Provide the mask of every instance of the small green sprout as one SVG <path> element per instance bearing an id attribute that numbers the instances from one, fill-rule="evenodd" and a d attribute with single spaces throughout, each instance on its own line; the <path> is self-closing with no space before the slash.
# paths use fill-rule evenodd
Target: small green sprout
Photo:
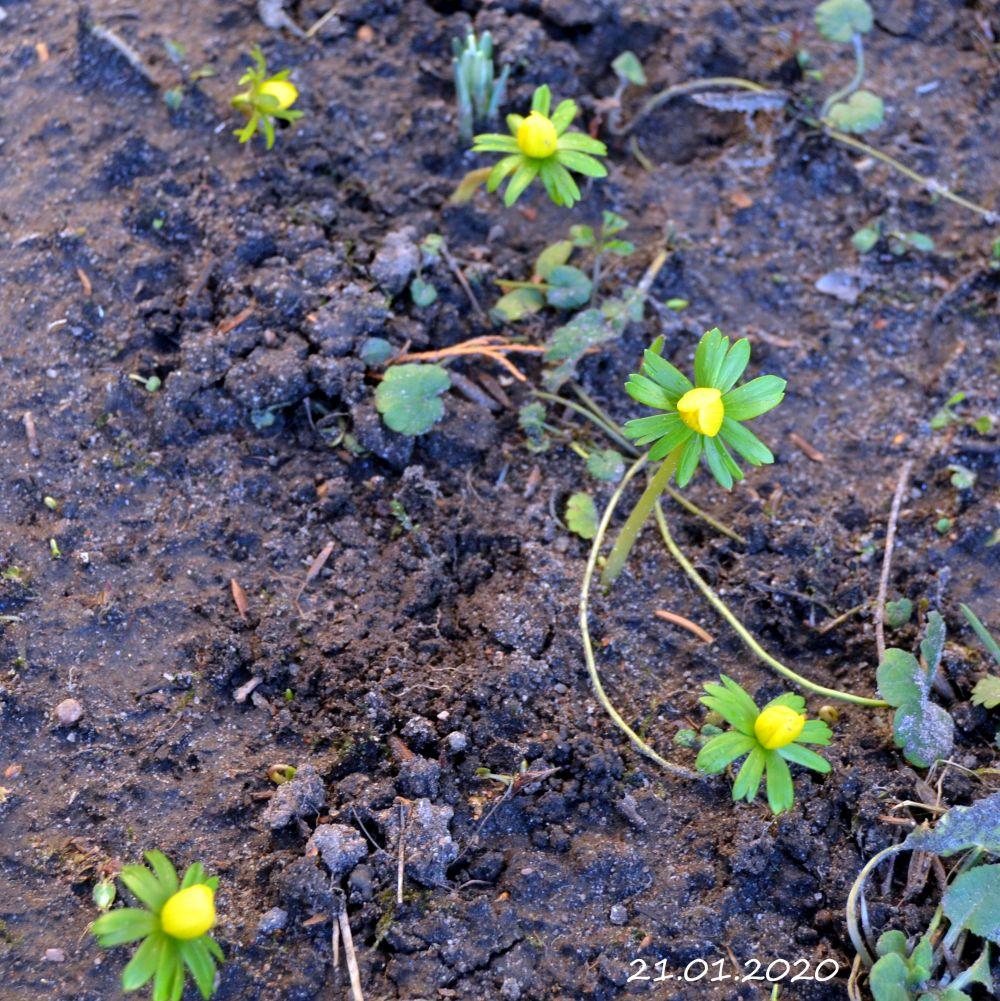
<path id="1" fill-rule="evenodd" d="M 824 38 L 835 43 L 852 45 L 855 57 L 855 72 L 850 82 L 824 100 L 819 117 L 842 132 L 860 134 L 877 128 L 884 120 L 884 105 L 882 99 L 870 91 L 859 89 L 864 81 L 865 69 L 862 36 L 872 29 L 874 22 L 872 10 L 867 0 L 825 0 L 816 9 L 814 17 L 817 29 Z"/>
<path id="2" fill-rule="evenodd" d="M 180 881 L 175 869 L 163 853 L 154 850 L 144 853 L 151 869 L 141 865 L 126 865 L 120 875 L 122 883 L 144 905 L 144 909 L 128 907 L 111 910 L 93 923 L 92 931 L 101 947 L 108 948 L 143 940 L 122 973 L 122 988 L 127 992 L 138 990 L 153 979 L 153 1001 L 180 1001 L 185 987 L 185 967 L 190 972 L 203 999 L 211 999 L 215 988 L 216 963 L 225 961 L 220 947 L 208 933 L 216 921 L 214 898 L 218 883 L 216 877 L 206 878 L 201 862 L 192 863 Z"/>
<path id="3" fill-rule="evenodd" d="M 581 132 L 567 131 L 577 113 L 577 104 L 569 99 L 562 101 L 551 115 L 551 93 L 547 84 L 535 89 L 530 114 L 526 117 L 514 114 L 506 116 L 511 135 L 483 134 L 475 136 L 473 152 L 493 152 L 507 154 L 492 168 L 487 181 L 487 191 L 494 192 L 506 178 L 510 177 L 504 196 L 504 205 L 512 206 L 535 178 L 540 177 L 548 195 L 556 205 L 571 207 L 582 197 L 570 170 L 591 177 L 601 178 L 607 176 L 607 169 L 594 157 L 608 154 L 605 144 Z"/>
<path id="4" fill-rule="evenodd" d="M 241 143 L 248 143 L 259 129 L 264 133 L 267 149 L 272 149 L 275 139 L 274 121 L 279 120 L 291 124 L 303 116 L 302 111 L 289 110 L 298 97 L 298 90 L 288 79 L 291 70 L 284 70 L 269 76 L 265 57 L 259 46 L 255 46 L 250 54 L 255 64 L 247 68 L 239 82 L 240 86 L 250 86 L 230 99 L 232 106 L 248 116 L 248 122 L 243 128 L 233 131 Z"/>
<path id="5" fill-rule="evenodd" d="M 775 461 L 769 449 L 741 423 L 770 411 L 782 401 L 787 381 L 772 375 L 761 376 L 737 388 L 736 384 L 750 360 L 751 348 L 746 337 L 732 344 L 716 327 L 702 336 L 695 354 L 694 383 L 652 349 L 645 351 L 642 372 L 631 374 L 625 388 L 633 400 L 667 412 L 626 422 L 625 433 L 640 445 L 653 443 L 648 458 L 655 462 L 675 455 L 677 485 L 684 488 L 693 476 L 702 455 L 712 474 L 722 487 L 730 490 L 735 480 L 743 480 L 743 474 L 727 448 L 727 444 L 754 467 Z"/>
<path id="6" fill-rule="evenodd" d="M 733 785 L 733 801 L 744 799 L 749 803 L 754 800 L 765 777 L 768 803 L 775 816 L 789 809 L 794 805 L 794 790 L 789 762 L 823 773 L 830 772 L 830 763 L 803 744 L 828 745 L 832 735 L 826 722 L 806 719 L 804 699 L 799 695 L 786 693 L 771 701 L 761 710 L 743 688 L 723 674 L 719 683 L 708 683 L 704 686 L 707 693 L 700 701 L 710 709 L 719 713 L 733 728 L 713 738 L 703 746 L 696 760 L 696 768 L 707 774 L 718 774 L 735 761 L 747 755 Z"/>
<path id="7" fill-rule="evenodd" d="M 569 529 L 581 538 L 587 540 L 593 539 L 596 535 L 598 523 L 598 513 L 593 498 L 585 492 L 576 492 L 569 497 L 566 509 L 566 522 Z"/>
<path id="8" fill-rule="evenodd" d="M 467 35 L 464 46 L 457 37 L 452 40 L 453 61 L 452 62 L 458 107 L 458 124 L 460 137 L 464 143 L 472 140 L 474 123 L 495 120 L 503 101 L 510 65 L 504 66 L 498 78 L 494 76 L 492 37 L 488 31 L 484 32 L 478 41 L 474 32 L 470 30 Z"/>

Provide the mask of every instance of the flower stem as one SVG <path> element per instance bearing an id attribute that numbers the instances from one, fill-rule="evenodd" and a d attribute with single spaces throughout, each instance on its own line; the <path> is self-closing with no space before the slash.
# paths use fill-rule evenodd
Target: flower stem
<path id="1" fill-rule="evenodd" d="M 677 448 L 668 455 L 648 484 L 622 528 L 612 549 L 601 575 L 601 583 L 607 587 L 617 579 L 650 513 L 667 486 L 676 469 L 681 449 Z"/>
<path id="2" fill-rule="evenodd" d="M 881 708 L 889 706 L 886 702 L 832 689 L 812 682 L 793 671 L 770 654 L 762 647 L 736 616 L 701 576 L 676 544 L 669 530 L 661 505 L 654 500 L 656 518 L 660 532 L 669 551 L 687 575 L 716 609 L 738 634 L 745 644 L 756 656 L 779 674 L 803 688 L 820 695 L 859 705 Z"/>
<path id="3" fill-rule="evenodd" d="M 586 665 L 593 688 L 598 701 L 618 728 L 624 732 L 637 750 L 668 771 L 680 777 L 698 779 L 703 776 L 668 761 L 660 755 L 630 728 L 615 708 L 605 692 L 598 672 L 588 625 L 588 605 L 590 588 L 598 557 L 610 520 L 626 487 L 647 461 L 642 455 L 628 470 L 611 497 L 599 523 L 584 573 L 579 604 L 579 621 Z"/>

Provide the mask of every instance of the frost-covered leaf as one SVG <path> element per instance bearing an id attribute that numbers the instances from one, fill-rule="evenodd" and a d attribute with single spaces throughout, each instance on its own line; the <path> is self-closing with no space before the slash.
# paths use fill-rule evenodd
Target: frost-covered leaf
<path id="1" fill-rule="evenodd" d="M 881 98 L 867 90 L 859 90 L 849 96 L 848 100 L 835 103 L 830 109 L 827 115 L 827 120 L 835 128 L 848 133 L 861 134 L 872 130 L 880 126 L 884 118 L 884 104 Z"/>
<path id="2" fill-rule="evenodd" d="M 500 321 L 510 323 L 518 321 L 541 310 L 545 304 L 545 296 L 541 290 L 533 288 L 517 288 L 502 296 L 493 307 L 490 314 Z"/>
<path id="3" fill-rule="evenodd" d="M 518 410 L 518 417 L 519 425 L 526 435 L 528 448 L 532 451 L 537 452 L 545 451 L 548 447 L 548 441 L 545 424 L 546 418 L 546 408 L 541 402 L 535 401 L 524 405 Z"/>
<path id="4" fill-rule="evenodd" d="M 871 8 L 867 0 L 825 0 L 816 9 L 814 16 L 817 29 L 822 36 L 832 42 L 845 43 L 850 42 L 854 33 L 863 34 L 871 30 L 873 23 L 873 16 Z"/>
<path id="5" fill-rule="evenodd" d="M 632 51 L 626 50 L 613 60 L 611 66 L 616 75 L 622 80 L 637 86 L 646 86 L 647 79 L 640 61 Z"/>
<path id="6" fill-rule="evenodd" d="M 905 759 L 919 768 L 927 768 L 950 754 L 954 744 L 954 722 L 946 710 L 926 699 L 906 703 L 897 710 L 894 720 L 894 737 L 897 746 L 902 749 Z"/>
<path id="7" fill-rule="evenodd" d="M 616 334 L 610 324 L 606 323 L 602 311 L 594 309 L 588 309 L 576 314 L 570 322 L 555 330 L 549 339 L 545 356 L 546 361 L 559 363 L 557 367 L 546 372 L 545 382 L 550 391 L 555 391 L 574 375 L 576 365 L 588 350 L 612 338 Z"/>
<path id="8" fill-rule="evenodd" d="M 979 848 L 1000 856 L 1000 791 L 978 800 L 970 806 L 957 806 L 950 809 L 939 819 L 933 828 L 918 828 L 909 834 L 904 842 L 905 848 L 922 851 L 933 852 L 942 856 L 949 856 L 973 848 Z"/>
<path id="9" fill-rule="evenodd" d="M 924 638 L 920 645 L 921 655 L 926 666 L 928 681 L 928 686 L 939 666 L 944 646 L 946 631 L 945 623 L 941 615 L 936 611 L 931 611 L 928 616 Z"/>
<path id="10" fill-rule="evenodd" d="M 990 709 L 996 708 L 1000 703 L 1000 676 L 988 675 L 976 683 L 972 693 L 972 703 Z"/>
<path id="11" fill-rule="evenodd" d="M 570 496 L 566 509 L 566 520 L 568 528 L 585 540 L 590 540 L 594 538 L 597 532 L 598 518 L 596 507 L 593 499 L 588 493 L 578 492 Z"/>
<path id="12" fill-rule="evenodd" d="M 962 873 L 949 885 L 942 900 L 942 906 L 946 916 L 952 924 L 967 929 L 976 935 L 1000 945 L 1000 864 L 979 866 Z"/>
<path id="13" fill-rule="evenodd" d="M 439 396 L 450 388 L 451 381 L 447 371 L 441 365 L 417 364 L 403 364 L 389 368 L 375 392 L 375 404 L 385 423 L 391 430 L 413 436 L 425 433 L 444 415 L 444 405 Z"/>
<path id="14" fill-rule="evenodd" d="M 624 474 L 625 468 L 625 459 L 616 449 L 604 449 L 591 452 L 587 458 L 586 465 L 588 472 L 597 479 L 606 482 L 618 482 Z"/>
<path id="15" fill-rule="evenodd" d="M 556 308 L 565 309 L 573 309 L 585 305 L 590 299 L 592 283 L 585 273 L 572 265 L 560 265 L 553 268 L 547 279 L 549 286 L 547 297 L 548 304 Z"/>

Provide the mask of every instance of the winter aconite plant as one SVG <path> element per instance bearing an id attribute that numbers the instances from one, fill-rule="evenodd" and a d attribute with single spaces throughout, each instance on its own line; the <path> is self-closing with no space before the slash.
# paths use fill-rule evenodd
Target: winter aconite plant
<path id="1" fill-rule="evenodd" d="M 711 710 L 719 713 L 733 728 L 710 739 L 697 755 L 696 768 L 708 774 L 719 774 L 734 761 L 747 756 L 733 784 L 733 799 L 751 802 L 756 798 L 761 782 L 765 781 L 769 806 L 776 815 L 790 809 L 794 802 L 794 791 L 789 762 L 823 773 L 830 772 L 830 765 L 823 757 L 803 745 L 827 745 L 832 733 L 824 721 L 806 719 L 804 698 L 789 692 L 769 702 L 763 709 L 759 709 L 747 692 L 733 680 L 723 675 L 720 683 L 705 684 L 706 695 L 699 700 Z"/>
<path id="2" fill-rule="evenodd" d="M 266 60 L 259 46 L 255 46 L 250 52 L 254 65 L 248 67 L 239 81 L 239 85 L 248 87 L 230 99 L 232 106 L 248 116 L 248 124 L 234 133 L 242 144 L 249 142 L 259 129 L 264 133 L 267 149 L 272 149 L 275 139 L 274 121 L 279 120 L 290 124 L 302 117 L 303 112 L 290 109 L 298 97 L 298 90 L 288 79 L 290 71 L 284 70 L 269 76 Z"/>
<path id="3" fill-rule="evenodd" d="M 192 863 L 180 881 L 173 866 L 163 853 L 155 850 L 144 853 L 150 867 L 134 864 L 123 867 L 120 877 L 125 886 L 146 907 L 114 909 L 94 921 L 92 930 L 101 947 L 109 948 L 141 940 L 140 945 L 122 973 L 122 987 L 127 992 L 138 990 L 153 979 L 152 1001 L 180 1001 L 185 986 L 185 967 L 190 972 L 203 998 L 210 999 L 214 992 L 216 963 L 225 961 L 220 947 L 208 933 L 215 923 L 214 898 L 218 882 L 216 877 L 206 878 L 201 862 Z"/>
<path id="4" fill-rule="evenodd" d="M 634 400 L 662 412 L 626 422 L 625 433 L 639 445 L 651 445 L 647 459 L 663 462 L 625 524 L 604 569 L 602 580 L 607 583 L 617 578 L 634 541 L 654 504 L 676 473 L 677 486 L 685 487 L 691 480 L 702 457 L 717 482 L 727 490 L 744 477 L 729 448 L 755 467 L 773 462 L 772 452 L 742 423 L 774 409 L 783 399 L 786 380 L 767 374 L 737 387 L 752 353 L 747 338 L 731 343 L 716 327 L 703 335 L 695 353 L 694 382 L 661 356 L 662 341 L 645 351 L 641 373 L 631 374 L 625 388 Z"/>
<path id="5" fill-rule="evenodd" d="M 526 117 L 514 114 L 506 116 L 510 135 L 496 134 L 481 134 L 474 138 L 473 152 L 493 152 L 506 154 L 493 168 L 487 180 L 487 189 L 492 193 L 509 176 L 504 196 L 505 205 L 511 206 L 538 176 L 555 205 L 571 207 L 582 198 L 571 171 L 590 177 L 606 177 L 607 169 L 594 157 L 607 155 L 606 145 L 578 131 L 567 131 L 578 111 L 575 101 L 563 100 L 550 115 L 552 97 L 549 87 L 545 84 L 535 90 L 530 113 Z"/>

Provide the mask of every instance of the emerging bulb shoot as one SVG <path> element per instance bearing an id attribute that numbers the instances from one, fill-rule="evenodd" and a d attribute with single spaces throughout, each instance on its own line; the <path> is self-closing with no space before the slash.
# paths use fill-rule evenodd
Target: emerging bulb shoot
<path id="1" fill-rule="evenodd" d="M 794 742 L 803 731 L 806 719 L 805 715 L 796 712 L 788 706 L 778 705 L 765 708 L 757 718 L 754 727 L 754 733 L 759 743 L 767 750 L 775 750 Z"/>
<path id="2" fill-rule="evenodd" d="M 175 939 L 188 940 L 197 938 L 209 931 L 215 923 L 214 891 L 206 884 L 195 884 L 172 895 L 165 903 L 160 913 L 161 924 L 163 932 Z"/>
<path id="3" fill-rule="evenodd" d="M 558 136 L 555 127 L 549 118 L 534 109 L 520 124 L 517 129 L 516 139 L 518 147 L 526 156 L 536 159 L 545 159 L 556 152 L 558 140 Z"/>
<path id="4" fill-rule="evenodd" d="M 689 390 L 678 400 L 677 409 L 683 423 L 689 428 L 697 433 L 713 438 L 718 434 L 723 422 L 725 411 L 720 390 L 716 388 L 700 387 Z"/>

